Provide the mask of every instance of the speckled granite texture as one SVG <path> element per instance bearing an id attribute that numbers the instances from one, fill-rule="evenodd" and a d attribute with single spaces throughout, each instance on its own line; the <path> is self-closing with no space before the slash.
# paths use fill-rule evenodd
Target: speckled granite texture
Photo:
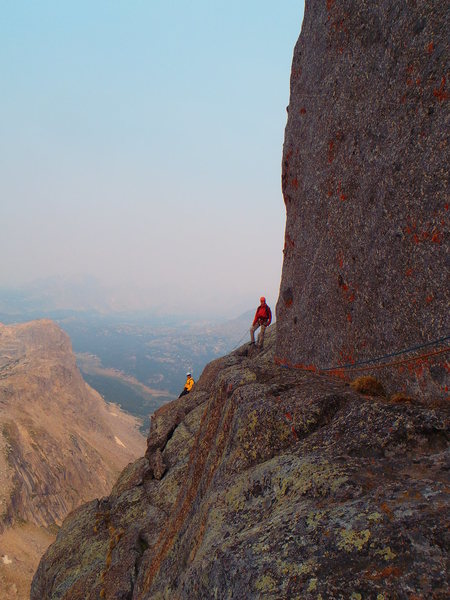
<path id="1" fill-rule="evenodd" d="M 448 222 L 448 198 L 449 3 L 426 0 L 378 1 L 326 0 L 307 1 L 302 32 L 295 49 L 291 77 L 291 92 L 283 155 L 282 185 L 287 214 L 282 281 L 277 310 L 278 331 L 277 356 L 286 362 L 325 368 L 381 356 L 449 335 Z M 442 356 L 377 371 L 390 391 L 406 391 L 425 398 L 448 397 L 445 364 Z M 434 351 L 432 346 L 417 354 Z"/>
<path id="2" fill-rule="evenodd" d="M 448 411 L 411 403 L 394 404 L 382 397 L 370 397 L 354 392 L 346 383 L 273 365 L 273 337 L 269 329 L 266 349 L 261 353 L 245 347 L 207 366 L 192 393 L 157 411 L 152 421 L 146 456 L 124 470 L 109 497 L 86 505 L 67 518 L 56 540 L 44 556 L 33 581 L 31 600 L 351 600 L 441 600 L 448 599 L 446 514 L 448 510 Z M 159 452 L 166 469 L 160 480 L 151 467 L 153 455 Z"/>

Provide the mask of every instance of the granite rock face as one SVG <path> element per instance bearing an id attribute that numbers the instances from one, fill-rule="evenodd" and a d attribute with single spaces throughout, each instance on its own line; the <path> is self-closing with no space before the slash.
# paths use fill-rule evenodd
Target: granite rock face
<path id="1" fill-rule="evenodd" d="M 291 77 L 291 91 L 283 155 L 282 185 L 287 214 L 282 281 L 277 309 L 278 332 L 277 355 L 282 362 L 328 368 L 379 357 L 446 337 L 449 333 L 448 310 L 448 186 L 449 14 L 448 3 L 425 0 L 380 1 L 325 0 L 307 1 L 302 31 L 295 49 Z M 445 364 L 440 354 L 377 371 L 390 391 L 405 391 L 424 398 L 448 397 Z M 438 343 L 411 354 L 420 356 L 443 348 Z M 412 355 L 397 356 L 397 362 Z"/>
<path id="2" fill-rule="evenodd" d="M 45 554 L 33 581 L 31 599 L 95 600 L 99 598 L 144 600 L 281 599 L 447 598 L 446 553 L 448 549 L 444 518 L 448 505 L 448 412 L 413 404 L 393 404 L 384 398 L 364 396 L 353 391 L 346 383 L 273 365 L 274 336 L 268 334 L 270 345 L 265 352 L 250 355 L 246 347 L 209 365 L 193 392 L 154 414 L 147 455 L 125 469 L 109 497 L 83 506 L 66 519 L 56 541 Z M 160 481 L 149 466 L 156 452 L 160 452 L 167 468 Z"/>

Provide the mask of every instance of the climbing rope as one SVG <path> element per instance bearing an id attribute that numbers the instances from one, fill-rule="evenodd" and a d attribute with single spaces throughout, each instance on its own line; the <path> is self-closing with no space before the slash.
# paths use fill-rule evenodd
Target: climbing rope
<path id="1" fill-rule="evenodd" d="M 375 365 L 371 367 L 357 367 L 354 369 L 350 369 L 353 371 L 360 371 L 378 369 L 406 364 L 407 363 L 426 359 L 430 357 L 446 353 L 450 351 L 450 345 L 449 347 L 433 352 L 412 357 L 398 361 L 394 361 L 389 363 L 385 363 L 380 365 Z"/>
<path id="2" fill-rule="evenodd" d="M 339 369 L 353 368 L 362 365 L 371 364 L 371 363 L 380 361 L 385 359 L 415 351 L 423 348 L 438 345 L 450 339 L 450 335 L 437 340 L 419 345 L 414 346 L 400 351 L 395 352 L 371 359 L 363 360 L 365 361 L 359 361 L 355 363 L 348 363 L 344 365 L 337 367 L 332 367 L 319 370 L 323 371 L 327 371 Z"/>
<path id="3" fill-rule="evenodd" d="M 431 352 L 406 358 L 401 360 L 375 365 L 373 363 L 412 352 L 427 347 L 440 345 L 449 340 L 450 336 L 447 336 L 440 339 L 418 345 L 399 351 L 387 354 L 382 356 L 353 363 L 349 363 L 332 367 L 320 368 L 313 365 L 307 365 L 293 364 L 288 361 L 284 361 L 275 356 L 275 362 L 281 366 L 285 367 L 314 372 L 318 374 L 335 374 L 340 373 L 345 370 L 350 370 L 355 372 L 360 371 L 380 369 L 404 364 L 411 362 L 427 359 L 433 356 L 444 354 L 450 351 L 450 346 Z"/>
<path id="4" fill-rule="evenodd" d="M 246 331 L 241 338 L 237 344 L 231 351 L 232 352 L 234 352 L 242 343 L 247 336 L 248 335 L 248 331 Z"/>

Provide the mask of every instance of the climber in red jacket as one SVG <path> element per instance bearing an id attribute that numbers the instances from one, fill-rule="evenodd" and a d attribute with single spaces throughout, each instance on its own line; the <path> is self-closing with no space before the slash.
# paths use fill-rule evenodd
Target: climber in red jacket
<path id="1" fill-rule="evenodd" d="M 260 297 L 260 306 L 257 308 L 252 326 L 250 329 L 251 344 L 255 344 L 254 332 L 261 326 L 261 331 L 258 340 L 258 347 L 261 348 L 263 347 L 265 329 L 270 325 L 272 317 L 270 307 L 266 304 L 265 297 Z"/>

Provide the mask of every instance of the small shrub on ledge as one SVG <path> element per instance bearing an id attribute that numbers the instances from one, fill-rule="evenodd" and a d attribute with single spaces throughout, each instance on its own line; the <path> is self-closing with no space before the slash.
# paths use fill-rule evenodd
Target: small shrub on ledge
<path id="1" fill-rule="evenodd" d="M 373 376 L 361 376 L 352 381 L 350 385 L 352 389 L 360 393 L 365 394 L 372 396 L 378 396 L 385 397 L 386 395 L 383 385 Z"/>
<path id="2" fill-rule="evenodd" d="M 390 401 L 393 403 L 413 403 L 414 401 L 413 397 L 408 396 L 404 393 L 400 392 L 401 393 L 396 393 L 390 396 Z"/>

